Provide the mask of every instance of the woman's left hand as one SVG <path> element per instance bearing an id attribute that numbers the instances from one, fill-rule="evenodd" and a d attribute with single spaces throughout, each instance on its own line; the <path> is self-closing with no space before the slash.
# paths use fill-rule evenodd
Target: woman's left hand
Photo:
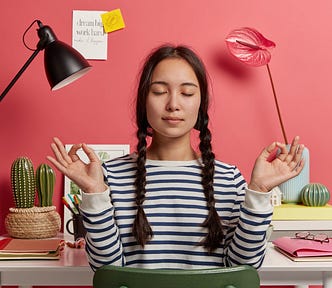
<path id="1" fill-rule="evenodd" d="M 304 166 L 304 161 L 302 157 L 302 153 L 304 149 L 304 145 L 299 143 L 299 138 L 297 135 L 293 140 L 289 151 L 285 143 L 274 142 L 263 150 L 262 152 L 256 160 L 252 173 L 250 183 L 248 184 L 248 188 L 256 191 L 267 192 L 282 183 L 298 175 L 302 170 Z M 280 153 L 274 159 L 270 160 L 277 148 L 280 148 Z"/>

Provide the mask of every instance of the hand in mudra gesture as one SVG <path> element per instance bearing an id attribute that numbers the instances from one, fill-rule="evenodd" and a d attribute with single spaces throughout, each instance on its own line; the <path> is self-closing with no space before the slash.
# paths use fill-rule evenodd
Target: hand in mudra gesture
<path id="1" fill-rule="evenodd" d="M 61 172 L 75 183 L 81 189 L 86 193 L 101 192 L 105 191 L 107 187 L 104 183 L 102 170 L 100 161 L 98 157 L 91 148 L 90 148 L 85 144 L 74 144 L 71 148 L 69 152 L 66 151 L 64 146 L 60 140 L 56 136 L 51 144 L 51 148 L 53 151 L 55 157 L 47 156 L 47 159 Z M 77 154 L 77 152 L 81 147 L 89 159 L 89 163 L 85 163 L 81 160 Z"/>
<path id="2" fill-rule="evenodd" d="M 299 143 L 299 138 L 297 135 L 293 140 L 289 150 L 285 144 L 277 142 L 274 142 L 264 149 L 256 160 L 252 173 L 250 182 L 248 188 L 253 190 L 266 192 L 271 190 L 282 183 L 298 175 L 302 170 L 304 166 L 304 162 L 302 155 L 304 149 L 304 145 Z M 272 159 L 271 158 L 278 147 L 280 149 L 280 153 Z"/>

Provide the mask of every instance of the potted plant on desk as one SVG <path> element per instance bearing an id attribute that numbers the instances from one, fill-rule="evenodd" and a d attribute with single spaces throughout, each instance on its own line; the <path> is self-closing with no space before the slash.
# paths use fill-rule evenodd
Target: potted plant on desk
<path id="1" fill-rule="evenodd" d="M 15 208 L 10 208 L 5 220 L 5 226 L 8 233 L 11 237 L 18 238 L 48 238 L 56 236 L 61 227 L 61 220 L 60 216 L 52 202 L 52 198 L 54 189 L 55 175 L 51 167 L 46 164 L 41 164 L 36 170 L 36 174 L 34 174 L 34 170 L 32 162 L 28 157 L 19 157 L 12 163 L 11 170 L 11 185 L 14 198 Z M 36 187 L 38 191 L 39 206 L 35 206 Z"/>

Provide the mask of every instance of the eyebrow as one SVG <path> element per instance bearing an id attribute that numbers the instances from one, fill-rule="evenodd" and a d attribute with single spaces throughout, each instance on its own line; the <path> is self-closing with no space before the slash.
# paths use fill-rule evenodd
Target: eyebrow
<path id="1" fill-rule="evenodd" d="M 182 82 L 180 86 L 193 86 L 198 88 L 198 85 L 194 84 L 196 83 L 188 82 L 184 82 L 183 84 Z M 157 84 L 166 85 L 164 86 L 168 85 L 168 83 L 164 81 L 154 81 L 152 82 L 151 82 L 150 86 L 155 85 L 153 84 Z"/>

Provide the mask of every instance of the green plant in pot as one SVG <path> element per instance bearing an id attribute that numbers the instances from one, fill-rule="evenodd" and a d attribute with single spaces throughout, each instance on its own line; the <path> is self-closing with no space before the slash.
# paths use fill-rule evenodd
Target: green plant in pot
<path id="1" fill-rule="evenodd" d="M 12 162 L 11 173 L 11 184 L 15 203 L 15 207 L 9 209 L 10 213 L 8 213 L 5 219 L 5 226 L 8 233 L 11 237 L 18 238 L 47 238 L 56 236 L 61 227 L 61 219 L 59 214 L 56 210 L 56 207 L 52 205 L 52 201 L 55 179 L 55 175 L 51 167 L 46 164 L 41 164 L 36 170 L 35 175 L 32 161 L 27 157 L 19 157 Z M 38 191 L 39 207 L 35 206 L 36 187 Z"/>
<path id="2" fill-rule="evenodd" d="M 34 169 L 32 161 L 26 157 L 20 157 L 15 159 L 11 167 L 11 185 L 13 193 L 15 205 L 16 208 L 30 208 L 34 206 L 36 191 L 36 187 L 34 173 Z"/>
<path id="3" fill-rule="evenodd" d="M 36 170 L 36 185 L 38 193 L 37 192 L 39 202 L 39 206 L 42 207 L 52 206 L 53 205 L 53 201 L 52 200 L 54 191 L 55 181 L 55 174 L 52 168 L 48 165 L 44 163 L 42 163 Z"/>

